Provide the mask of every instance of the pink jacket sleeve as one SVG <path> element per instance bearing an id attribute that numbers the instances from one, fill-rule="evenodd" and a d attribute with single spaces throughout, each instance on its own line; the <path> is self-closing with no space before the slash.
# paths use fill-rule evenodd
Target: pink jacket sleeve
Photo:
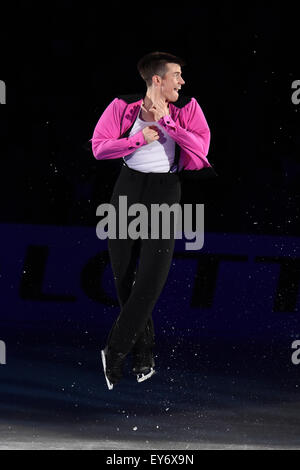
<path id="1" fill-rule="evenodd" d="M 167 115 L 161 118 L 158 122 L 165 127 L 165 129 L 173 140 L 177 142 L 179 146 L 185 150 L 188 154 L 191 153 L 195 155 L 202 160 L 204 166 L 211 166 L 206 157 L 207 156 L 210 144 L 210 130 L 202 110 L 200 106 L 195 98 L 191 98 L 190 102 L 187 106 L 187 123 L 186 128 L 184 128 L 174 122 L 171 116 Z"/>
<path id="2" fill-rule="evenodd" d="M 121 157 L 130 154 L 143 145 L 148 144 L 144 137 L 142 130 L 129 137 L 123 138 L 120 139 L 120 113 L 118 105 L 118 98 L 115 98 L 104 111 L 99 120 L 95 128 L 92 139 L 89 140 L 92 142 L 92 149 L 94 157 L 98 160 L 122 158 Z"/>

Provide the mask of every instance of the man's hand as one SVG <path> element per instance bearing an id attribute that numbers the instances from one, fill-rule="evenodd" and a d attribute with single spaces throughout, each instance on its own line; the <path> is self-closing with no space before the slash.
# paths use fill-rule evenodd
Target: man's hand
<path id="1" fill-rule="evenodd" d="M 158 121 L 159 120 L 163 117 L 169 114 L 167 104 L 164 99 L 160 98 L 154 102 L 152 106 L 149 110 L 153 114 L 154 118 L 154 121 Z"/>
<path id="2" fill-rule="evenodd" d="M 169 103 L 165 101 L 165 98 L 162 98 L 159 89 L 155 88 L 150 91 L 150 95 L 148 95 L 152 103 L 152 107 L 148 110 L 153 114 L 154 118 L 154 121 L 157 121 L 163 117 L 167 115 L 169 115 L 168 104 Z"/>
<path id="3" fill-rule="evenodd" d="M 142 132 L 143 132 L 147 144 L 151 143 L 157 140 L 159 140 L 160 136 L 159 134 L 159 130 L 156 126 L 152 125 L 153 126 L 148 126 L 144 128 Z"/>

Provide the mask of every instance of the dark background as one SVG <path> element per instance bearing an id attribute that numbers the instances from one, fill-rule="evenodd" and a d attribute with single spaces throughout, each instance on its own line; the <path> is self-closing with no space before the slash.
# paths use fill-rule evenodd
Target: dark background
<path id="1" fill-rule="evenodd" d="M 188 65 L 182 69 L 185 82 L 182 93 L 196 97 L 203 110 L 211 129 L 211 144 L 209 158 L 220 176 L 218 180 L 199 186 L 184 184 L 182 202 L 203 202 L 209 204 L 206 214 L 207 230 L 295 235 L 299 233 L 298 203 L 295 199 L 299 172 L 297 152 L 299 148 L 299 108 L 291 102 L 291 84 L 296 79 L 298 28 L 292 4 L 282 3 L 241 5 L 233 2 L 175 8 L 159 6 L 127 10 L 126 6 L 103 10 L 89 4 L 79 5 L 74 2 L 46 2 L 42 4 L 19 2 L 16 12 L 11 9 L 6 16 L 8 27 L 2 31 L 1 78 L 7 85 L 7 106 L 1 108 L 2 199 L 1 220 L 7 222 L 95 225 L 95 208 L 100 202 L 108 200 L 121 162 L 98 162 L 86 148 L 98 120 L 106 106 L 119 94 L 146 91 L 144 83 L 137 73 L 136 63 L 144 54 L 156 50 L 163 50 L 183 57 Z"/>
<path id="2" fill-rule="evenodd" d="M 208 157 L 220 177 L 213 181 L 183 183 L 181 203 L 205 203 L 205 232 L 208 237 L 208 254 L 227 254 L 227 264 L 216 279 L 210 266 L 211 284 L 201 271 L 213 258 L 200 258 L 200 267 L 195 276 L 194 259 L 183 261 L 180 242 L 174 255 L 177 265 L 161 298 L 155 314 L 161 356 L 161 367 L 182 368 L 189 373 L 205 370 L 206 377 L 217 371 L 229 377 L 251 377 L 262 381 L 269 373 L 279 393 L 294 390 L 299 371 L 290 362 L 291 342 L 300 335 L 299 312 L 299 120 L 300 106 L 292 103 L 292 83 L 299 78 L 299 22 L 293 2 L 201 2 L 194 5 L 153 3 L 103 5 L 89 2 L 79 3 L 68 1 L 38 3 L 29 1 L 2 6 L 0 79 L 7 84 L 7 104 L 0 107 L 0 173 L 1 287 L 2 305 L 0 338 L 7 343 L 7 365 L 2 367 L 2 416 L 10 416 L 11 410 L 30 410 L 55 408 L 68 410 L 75 420 L 89 405 L 92 414 L 100 389 L 105 394 L 105 385 L 97 354 L 118 311 L 105 245 L 99 245 L 94 232 L 97 222 L 96 209 L 99 204 L 108 202 L 121 166 L 121 160 L 95 161 L 88 143 L 98 120 L 107 105 L 119 94 L 146 92 L 145 84 L 138 74 L 136 64 L 143 55 L 156 50 L 169 52 L 185 59 L 183 93 L 198 100 L 211 130 L 211 145 Z M 291 262 L 293 267 L 280 272 L 277 264 L 261 269 L 257 263 L 254 289 L 247 292 L 248 282 L 243 284 L 249 265 L 236 265 L 233 256 L 239 253 L 239 245 L 244 255 L 273 256 L 286 266 Z M 191 303 L 177 304 L 176 295 L 191 297 L 190 280 L 194 289 Z M 104 281 L 107 295 L 102 295 L 99 279 L 103 266 L 106 270 Z M 82 369 L 90 374 L 90 389 L 86 391 Z M 207 300 L 213 290 L 217 278 L 216 303 Z M 193 350 L 197 350 L 202 363 L 190 359 Z M 69 385 L 67 400 L 62 385 L 67 377 Z M 82 381 L 79 389 L 69 386 L 76 378 Z M 179 346 L 170 360 L 169 351 L 175 344 Z M 231 284 L 231 276 L 240 278 L 240 284 Z M 39 390 L 39 398 L 32 399 L 32 390 Z M 42 390 L 52 390 L 52 396 L 43 395 Z M 74 400 L 81 402 L 81 406 L 74 408 Z M 290 289 L 294 296 L 289 305 Z M 199 279 L 205 279 L 204 288 Z"/>

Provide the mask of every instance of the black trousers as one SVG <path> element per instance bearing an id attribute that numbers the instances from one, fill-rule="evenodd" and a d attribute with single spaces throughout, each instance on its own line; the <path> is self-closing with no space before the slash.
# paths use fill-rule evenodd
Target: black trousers
<path id="1" fill-rule="evenodd" d="M 151 204 L 164 204 L 172 205 L 181 201 L 181 184 L 177 173 L 145 173 L 131 169 L 124 163 L 115 185 L 110 202 L 116 209 L 117 239 L 108 238 L 108 248 L 116 289 L 121 311 L 108 336 L 107 344 L 116 351 L 127 354 L 134 349 L 138 350 L 155 346 L 155 337 L 152 312 L 165 284 L 171 265 L 175 243 L 174 219 L 171 212 L 170 235 L 166 240 L 162 238 L 161 219 L 158 239 L 151 239 Z M 148 239 L 139 238 L 135 240 L 129 237 L 122 239 L 118 238 L 119 223 L 119 196 L 127 196 L 127 207 L 135 203 L 143 203 L 148 209 Z M 128 224 L 139 215 L 128 216 Z"/>

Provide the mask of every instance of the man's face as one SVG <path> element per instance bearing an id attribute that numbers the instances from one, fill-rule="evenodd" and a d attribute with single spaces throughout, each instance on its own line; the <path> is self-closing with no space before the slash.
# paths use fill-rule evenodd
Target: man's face
<path id="1" fill-rule="evenodd" d="M 154 76 L 155 80 L 155 85 L 160 88 L 161 97 L 166 99 L 166 101 L 171 102 L 176 101 L 179 97 L 178 89 L 180 89 L 185 83 L 181 75 L 181 69 L 180 65 L 173 63 L 167 63 L 166 66 L 167 72 L 163 78 L 157 75 Z M 154 86 L 154 84 L 151 85 Z"/>

